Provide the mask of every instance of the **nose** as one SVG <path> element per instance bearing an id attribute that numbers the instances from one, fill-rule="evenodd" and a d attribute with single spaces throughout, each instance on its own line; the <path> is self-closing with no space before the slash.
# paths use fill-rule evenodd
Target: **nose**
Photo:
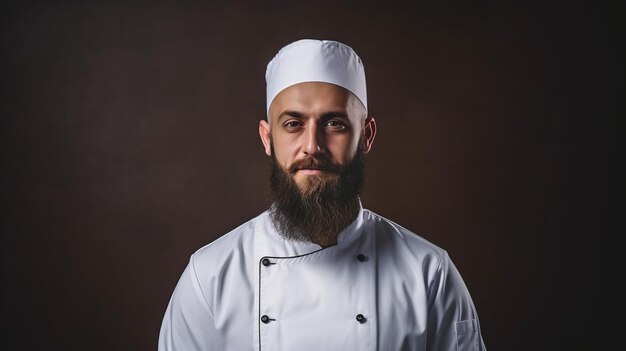
<path id="1" fill-rule="evenodd" d="M 324 130 L 316 125 L 311 125 L 305 132 L 303 136 L 304 140 L 303 141 L 303 152 L 309 156 L 313 156 L 324 153 L 324 136 L 322 132 Z"/>

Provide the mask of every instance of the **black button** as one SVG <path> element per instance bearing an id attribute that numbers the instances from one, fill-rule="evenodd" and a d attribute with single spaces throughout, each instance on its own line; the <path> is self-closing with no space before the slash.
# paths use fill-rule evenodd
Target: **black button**
<path id="1" fill-rule="evenodd" d="M 262 258 L 262 264 L 265 266 L 269 266 L 271 263 L 269 259 L 268 258 L 264 258 L 263 260 Z"/>
<path id="2" fill-rule="evenodd" d="M 266 324 L 269 323 L 270 319 L 267 315 L 263 315 L 261 318 L 261 321 Z"/>
<path id="3" fill-rule="evenodd" d="M 361 314 L 359 314 L 356 316 L 356 320 L 360 323 L 361 323 L 361 324 L 366 322 L 366 318 Z"/>
<path id="4" fill-rule="evenodd" d="M 366 262 L 368 259 L 368 257 L 363 254 L 358 254 L 357 256 L 357 260 L 361 262 Z"/>

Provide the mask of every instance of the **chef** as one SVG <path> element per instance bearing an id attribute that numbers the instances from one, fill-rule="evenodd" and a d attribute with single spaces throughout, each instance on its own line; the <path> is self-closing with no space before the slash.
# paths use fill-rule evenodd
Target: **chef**
<path id="1" fill-rule="evenodd" d="M 259 122 L 259 131 L 265 152 L 271 159 L 270 190 L 272 204 L 269 209 L 194 253 L 175 288 L 164 316 L 159 337 L 159 351 L 236 350 L 276 351 L 281 350 L 485 350 L 476 309 L 462 278 L 445 251 L 397 224 L 362 207 L 359 196 L 363 181 L 365 155 L 370 151 L 376 134 L 376 121 L 368 114 L 365 73 L 361 59 L 349 46 L 335 41 L 304 39 L 283 47 L 268 64 L 266 72 L 267 119 Z"/>

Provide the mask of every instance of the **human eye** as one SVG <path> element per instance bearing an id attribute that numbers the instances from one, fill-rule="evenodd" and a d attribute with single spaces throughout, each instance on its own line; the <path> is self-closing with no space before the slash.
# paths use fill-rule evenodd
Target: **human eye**
<path id="1" fill-rule="evenodd" d="M 294 130 L 302 126 L 302 124 L 300 121 L 294 120 L 290 120 L 283 123 L 283 127 L 289 130 Z"/>
<path id="2" fill-rule="evenodd" d="M 330 120 L 325 123 L 325 126 L 330 128 L 333 130 L 342 130 L 346 129 L 346 124 L 341 121 L 337 120 Z"/>

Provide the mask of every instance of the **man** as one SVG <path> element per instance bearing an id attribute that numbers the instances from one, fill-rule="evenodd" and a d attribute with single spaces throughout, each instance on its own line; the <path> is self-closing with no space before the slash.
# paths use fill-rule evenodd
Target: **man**
<path id="1" fill-rule="evenodd" d="M 194 253 L 170 299 L 160 332 L 158 350 L 484 350 L 477 313 L 465 285 L 446 252 L 398 225 L 362 207 L 358 195 L 363 182 L 364 155 L 370 151 L 376 134 L 376 121 L 368 115 L 364 69 L 360 59 L 350 47 L 335 41 L 299 40 L 281 49 L 267 66 L 267 119 L 260 122 L 259 131 L 266 154 L 271 158 L 270 184 L 272 201 L 270 209 Z"/>

